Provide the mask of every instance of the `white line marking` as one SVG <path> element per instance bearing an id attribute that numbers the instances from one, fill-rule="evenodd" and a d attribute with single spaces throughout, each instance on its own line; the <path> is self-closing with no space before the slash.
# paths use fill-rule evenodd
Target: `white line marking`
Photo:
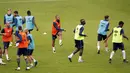
<path id="1" fill-rule="evenodd" d="M 62 1 L 66 1 L 64 0 L 35 0 L 33 1 L 5 1 L 7 2 L 3 1 L 3 3 L 1 0 L 0 4 L 4 4 L 17 3 L 29 3 L 42 2 L 49 2 Z"/>

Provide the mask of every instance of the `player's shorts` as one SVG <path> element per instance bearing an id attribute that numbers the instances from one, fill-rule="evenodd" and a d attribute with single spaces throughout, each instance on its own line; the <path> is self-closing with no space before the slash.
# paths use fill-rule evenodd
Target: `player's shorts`
<path id="1" fill-rule="evenodd" d="M 98 34 L 98 41 L 101 41 L 106 39 L 107 37 L 107 35 Z"/>
<path id="2" fill-rule="evenodd" d="M 27 56 L 28 54 L 27 48 L 19 48 L 17 51 L 17 55 L 19 56 L 24 55 L 22 56 Z"/>
<path id="3" fill-rule="evenodd" d="M 4 48 L 4 49 L 8 49 L 9 47 L 10 42 L 3 42 Z"/>
<path id="4" fill-rule="evenodd" d="M 28 56 L 32 55 L 34 50 L 32 49 L 27 49 L 28 55 Z"/>
<path id="5" fill-rule="evenodd" d="M 53 40 L 57 39 L 57 35 L 52 35 L 52 40 Z"/>
<path id="6" fill-rule="evenodd" d="M 83 40 L 75 40 L 75 47 L 78 49 L 83 49 L 84 48 L 84 44 Z"/>
<path id="7" fill-rule="evenodd" d="M 113 50 L 115 51 L 119 49 L 124 50 L 124 44 L 122 43 L 113 43 Z"/>

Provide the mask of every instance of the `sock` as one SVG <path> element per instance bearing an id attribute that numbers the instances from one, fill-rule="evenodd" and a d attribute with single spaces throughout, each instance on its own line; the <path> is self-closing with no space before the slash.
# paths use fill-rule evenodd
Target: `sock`
<path id="1" fill-rule="evenodd" d="M 33 61 L 36 62 L 36 61 L 33 57 Z"/>
<path id="2" fill-rule="evenodd" d="M 0 58 L 0 63 L 2 63 L 2 58 Z"/>
<path id="3" fill-rule="evenodd" d="M 109 51 L 107 46 L 106 48 L 105 46 L 105 50 L 108 52 Z"/>
<path id="4" fill-rule="evenodd" d="M 55 51 L 55 47 L 52 47 L 53 51 Z"/>
<path id="5" fill-rule="evenodd" d="M 123 58 L 125 61 L 126 57 L 126 54 L 125 50 L 122 51 Z"/>
<path id="6" fill-rule="evenodd" d="M 79 60 L 82 60 L 82 56 L 79 56 Z"/>
<path id="7" fill-rule="evenodd" d="M 18 67 L 20 67 L 20 58 L 18 58 L 17 61 Z"/>
<path id="8" fill-rule="evenodd" d="M 110 55 L 110 58 L 111 60 L 115 52 L 113 50 Z"/>
<path id="9" fill-rule="evenodd" d="M 9 58 L 8 54 L 6 54 L 6 58 L 8 61 Z"/>
<path id="10" fill-rule="evenodd" d="M 26 65 L 26 67 L 30 67 L 28 65 L 28 61 L 29 60 L 25 59 Z"/>
<path id="11" fill-rule="evenodd" d="M 29 64 L 32 66 L 33 66 L 33 63 Z"/>
<path id="12" fill-rule="evenodd" d="M 100 42 L 97 42 L 97 49 L 100 50 Z"/>
<path id="13" fill-rule="evenodd" d="M 69 55 L 69 58 L 72 58 L 74 54 L 73 53 Z"/>
<path id="14" fill-rule="evenodd" d="M 62 44 L 62 40 L 59 40 L 59 44 L 61 45 Z"/>

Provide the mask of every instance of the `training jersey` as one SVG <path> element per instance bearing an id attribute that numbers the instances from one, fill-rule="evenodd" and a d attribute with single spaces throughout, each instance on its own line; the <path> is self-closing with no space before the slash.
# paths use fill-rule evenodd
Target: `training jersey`
<path id="1" fill-rule="evenodd" d="M 16 29 L 18 32 L 18 27 L 21 26 L 23 27 L 23 23 L 22 16 L 19 16 L 19 15 L 15 17 L 17 22 L 16 25 Z"/>
<path id="2" fill-rule="evenodd" d="M 27 36 L 29 41 L 30 39 L 30 42 L 28 46 L 28 49 L 32 50 L 36 47 L 35 46 L 34 40 L 32 34 L 28 34 Z"/>
<path id="3" fill-rule="evenodd" d="M 54 19 L 52 26 L 52 35 L 56 35 L 61 29 L 60 28 L 60 22 L 58 22 L 55 20 Z M 54 25 L 55 25 L 55 26 L 54 27 Z"/>
<path id="4" fill-rule="evenodd" d="M 11 28 L 4 27 L 6 28 L 2 29 L 1 33 L 2 33 L 6 34 L 2 36 L 3 43 L 4 42 L 9 42 L 13 39 L 12 38 L 13 29 Z"/>
<path id="5" fill-rule="evenodd" d="M 34 22 L 33 24 L 34 20 L 34 16 L 25 16 L 25 21 L 26 27 L 28 30 L 33 29 L 34 29 Z"/>
<path id="6" fill-rule="evenodd" d="M 80 33 L 80 29 L 85 27 L 82 25 L 77 25 L 75 29 L 75 33 L 74 38 L 76 40 L 84 40 L 84 36 L 81 36 Z M 81 34 L 85 35 L 84 34 L 84 29 Z"/>
<path id="7" fill-rule="evenodd" d="M 12 13 L 11 15 L 6 14 L 4 17 L 4 24 L 10 23 L 11 28 L 14 24 L 13 25 L 14 21 L 14 17 Z"/>
<path id="8" fill-rule="evenodd" d="M 109 22 L 105 20 L 101 20 L 99 26 L 98 30 L 98 34 L 105 35 L 107 35 L 107 31 L 109 27 Z"/>
<path id="9" fill-rule="evenodd" d="M 123 41 L 123 35 L 121 34 L 124 34 L 124 30 L 120 27 L 117 27 L 113 28 L 113 33 L 112 42 L 115 43 L 122 43 Z"/>

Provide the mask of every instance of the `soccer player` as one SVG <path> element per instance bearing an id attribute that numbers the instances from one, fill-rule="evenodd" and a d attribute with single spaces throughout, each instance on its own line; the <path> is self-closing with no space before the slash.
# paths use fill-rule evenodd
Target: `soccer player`
<path id="1" fill-rule="evenodd" d="M 84 41 L 83 43 L 84 37 L 86 37 L 88 36 L 84 34 L 84 26 L 86 23 L 84 19 L 81 19 L 80 22 L 80 24 L 76 26 L 76 27 L 74 31 L 75 35 L 74 34 L 75 44 L 76 50 L 73 50 L 75 51 L 68 56 L 69 61 L 72 62 L 71 58 L 74 57 L 72 56 L 79 52 L 79 57 L 78 62 L 83 62 L 82 57 L 84 46 Z"/>
<path id="2" fill-rule="evenodd" d="M 21 26 L 23 29 L 23 22 L 24 24 L 22 16 L 21 17 L 18 13 L 18 11 L 14 11 L 14 16 L 16 19 L 16 26 L 15 24 L 16 28 L 16 31 L 18 31 L 18 26 Z"/>
<path id="3" fill-rule="evenodd" d="M 6 56 L 7 61 L 10 61 L 10 59 L 8 55 L 8 51 L 9 45 L 12 39 L 13 29 L 14 28 L 10 27 L 10 24 L 5 24 L 5 28 L 3 28 L 1 32 L 2 36 L 2 37 L 4 48 L 3 54 L 7 55 Z"/>
<path id="4" fill-rule="evenodd" d="M 27 12 L 27 16 L 24 17 L 24 21 L 26 25 L 27 30 L 28 28 L 29 34 L 34 28 L 35 25 L 37 32 L 39 30 L 35 22 L 35 20 L 34 16 L 31 15 L 31 11 L 28 10 Z"/>
<path id="5" fill-rule="evenodd" d="M 26 70 L 30 70 L 30 67 L 28 65 L 27 52 L 28 45 L 27 36 L 25 32 L 24 33 L 21 26 L 18 27 L 19 31 L 17 32 L 16 30 L 17 35 L 16 33 L 16 42 L 17 40 L 16 45 L 18 47 L 17 54 L 17 61 L 18 67 L 15 69 L 19 71 L 20 69 L 20 58 L 22 54 L 24 58 L 26 63 Z"/>
<path id="6" fill-rule="evenodd" d="M 26 29 L 24 30 L 27 35 L 29 44 L 28 47 L 27 52 L 28 50 L 28 59 L 30 63 L 30 68 L 34 67 L 35 66 L 36 67 L 38 63 L 36 59 L 32 56 L 35 46 L 34 40 L 32 34 L 27 31 L 29 30 Z M 33 61 L 34 63 L 36 65 L 33 65 Z"/>
<path id="7" fill-rule="evenodd" d="M 104 20 L 101 20 L 99 25 L 98 32 L 98 37 L 97 41 L 98 39 L 97 44 L 97 52 L 98 50 L 97 54 L 100 54 L 100 43 L 101 41 L 106 39 L 107 37 L 107 31 L 109 31 L 108 27 L 109 29 L 109 16 L 107 14 L 105 17 L 104 15 Z M 108 44 L 109 43 L 105 42 L 105 49 L 108 53 Z"/>
<path id="8" fill-rule="evenodd" d="M 61 47 L 62 43 L 62 31 L 66 31 L 65 30 L 61 28 L 60 21 L 60 17 L 61 16 L 57 15 L 56 14 L 55 19 L 53 22 L 52 29 L 52 47 L 53 53 L 56 53 L 55 45 L 55 41 L 58 35 L 59 39 L 59 44 Z"/>
<path id="9" fill-rule="evenodd" d="M 0 65 L 3 65 L 7 64 L 3 62 L 2 59 L 2 50 L 0 46 Z"/>
<path id="10" fill-rule="evenodd" d="M 126 59 L 126 53 L 124 48 L 123 39 L 124 38 L 126 38 L 128 41 L 128 37 L 126 35 L 125 37 L 124 31 L 122 27 L 123 27 L 124 23 L 123 21 L 119 21 L 119 26 L 118 26 L 114 28 L 113 29 L 112 31 L 108 36 L 105 41 L 106 43 L 111 35 L 113 36 L 112 40 L 113 44 L 113 50 L 110 55 L 109 63 L 113 62 L 112 61 L 112 58 L 115 52 L 119 49 L 121 49 L 122 50 L 123 60 L 124 63 L 128 63 L 128 61 Z"/>
<path id="11" fill-rule="evenodd" d="M 4 24 L 10 24 L 10 27 L 14 27 L 16 22 L 15 23 L 15 19 L 12 13 L 12 9 L 8 9 L 7 14 L 5 14 L 4 19 Z M 9 46 L 12 46 L 13 42 L 12 43 L 13 39 L 13 36 Z"/>

